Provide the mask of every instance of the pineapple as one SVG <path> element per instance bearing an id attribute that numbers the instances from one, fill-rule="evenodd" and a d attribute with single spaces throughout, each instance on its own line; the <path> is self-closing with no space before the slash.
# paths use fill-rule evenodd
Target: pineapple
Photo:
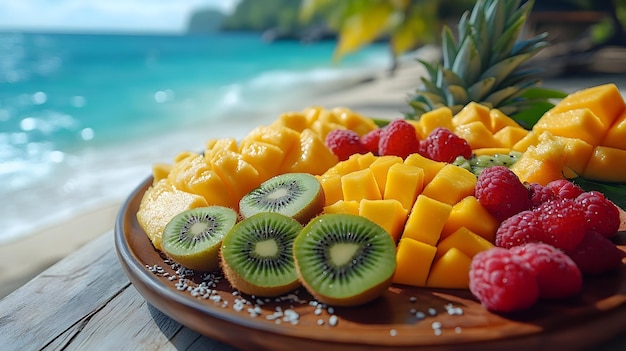
<path id="1" fill-rule="evenodd" d="M 534 77 L 535 70 L 521 68 L 522 64 L 548 45 L 545 33 L 526 40 L 518 40 L 520 32 L 535 1 L 529 0 L 520 6 L 521 0 L 478 0 L 472 10 L 463 14 L 458 24 L 458 41 L 454 38 L 450 27 L 444 27 L 442 35 L 443 62 L 436 64 L 421 61 L 427 71 L 430 79 L 422 78 L 423 86 L 419 88 L 409 102 L 414 111 L 407 115 L 407 119 L 419 119 L 422 114 L 442 106 L 450 107 L 454 115 L 472 101 L 500 110 L 505 114 L 515 117 L 516 113 L 533 108 L 533 115 L 540 115 L 552 106 L 547 99 L 563 97 L 562 93 L 538 88 L 540 81 Z M 533 122 L 523 123 L 528 127 L 532 126 Z M 530 95 L 533 89 L 536 94 Z"/>

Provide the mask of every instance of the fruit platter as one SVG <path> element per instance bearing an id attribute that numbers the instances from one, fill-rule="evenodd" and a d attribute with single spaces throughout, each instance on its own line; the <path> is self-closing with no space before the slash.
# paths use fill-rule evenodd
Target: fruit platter
<path id="1" fill-rule="evenodd" d="M 563 96 L 531 87 L 513 73 L 520 61 L 501 57 L 529 57 L 542 46 L 542 36 L 512 46 L 499 42 L 491 65 L 480 76 L 463 69 L 456 61 L 467 63 L 463 50 L 475 50 L 478 46 L 456 44 L 444 33 L 444 64 L 438 67 L 425 63 L 431 76 L 410 102 L 416 113 L 392 120 L 379 120 L 342 107 L 328 109 L 316 106 L 281 114 L 271 124 L 254 127 L 242 140 L 227 137 L 206 140 L 202 152 L 181 150 L 171 163 L 153 165 L 152 174 L 131 194 L 121 209 L 115 227 L 116 250 L 130 281 L 149 303 L 180 323 L 208 337 L 244 350 L 386 350 L 470 350 L 585 349 L 624 334 L 626 314 L 626 216 L 623 190 L 626 183 L 626 104 L 616 84 L 595 85 Z M 479 21 L 498 22 L 502 16 L 512 22 L 500 27 L 500 41 L 514 43 L 528 7 L 513 6 L 517 1 L 478 1 L 471 16 L 462 18 L 460 36 L 486 29 Z M 460 82 L 469 87 L 465 94 L 458 89 Z"/>

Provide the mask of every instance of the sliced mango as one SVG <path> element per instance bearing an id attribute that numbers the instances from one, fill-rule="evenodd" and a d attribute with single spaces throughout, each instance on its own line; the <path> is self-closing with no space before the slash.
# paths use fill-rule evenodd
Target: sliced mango
<path id="1" fill-rule="evenodd" d="M 444 162 L 440 162 L 429 159 L 417 153 L 415 153 L 405 157 L 404 164 L 421 168 L 424 170 L 424 185 L 428 184 L 443 168 L 447 164 Z"/>
<path id="2" fill-rule="evenodd" d="M 438 243 L 437 248 L 437 252 L 434 260 L 437 260 L 443 256 L 448 251 L 452 248 L 456 248 L 462 252 L 468 257 L 473 258 L 475 254 L 494 247 L 494 244 L 481 236 L 473 232 L 465 227 L 461 227 L 453 233 Z"/>
<path id="3" fill-rule="evenodd" d="M 467 196 L 473 195 L 476 182 L 476 176 L 466 169 L 450 164 L 446 164 L 441 170 L 424 188 L 422 194 L 431 198 L 451 205 L 455 204 Z"/>
<path id="4" fill-rule="evenodd" d="M 579 109 L 569 110 L 562 112 L 549 112 L 543 115 L 540 119 L 533 127 L 533 131 L 539 135 L 546 131 L 554 135 L 581 139 L 592 145 L 597 145 L 601 141 L 605 134 L 607 129 L 599 117 L 594 114 L 589 108 L 581 108 Z"/>
<path id="5" fill-rule="evenodd" d="M 424 195 L 419 195 L 416 200 L 407 220 L 402 236 L 423 242 L 435 247 L 440 238 L 442 230 L 452 210 L 452 206 L 448 204 L 428 197 Z"/>
<path id="6" fill-rule="evenodd" d="M 624 111 L 615 121 L 611 126 L 603 139 L 600 144 L 606 146 L 621 149 L 626 149 L 626 111 Z"/>
<path id="7" fill-rule="evenodd" d="M 323 213 L 333 213 L 346 214 L 350 214 L 359 215 L 359 202 L 355 201 L 349 201 L 339 200 L 332 204 L 324 206 Z"/>
<path id="8" fill-rule="evenodd" d="M 411 209 L 418 194 L 422 192 L 424 179 L 424 170 L 421 168 L 400 163 L 396 163 L 389 168 L 386 179 L 385 188 L 383 195 L 383 199 L 394 199 L 400 202 L 407 211 Z"/>
<path id="9" fill-rule="evenodd" d="M 626 181 L 626 150 L 602 146 L 596 146 L 592 155 L 589 159 L 586 168 L 582 174 L 585 178 L 610 182 L 622 182 Z"/>
<path id="10" fill-rule="evenodd" d="M 500 223 L 492 216 L 478 200 L 475 196 L 471 195 L 466 197 L 454 205 L 446 222 L 442 230 L 441 239 L 445 239 L 459 229 L 464 227 L 479 235 L 489 242 L 494 242 L 495 234 Z"/>
<path id="11" fill-rule="evenodd" d="M 453 132 L 458 136 L 466 140 L 472 149 L 480 148 L 497 146 L 501 146 L 496 141 L 492 133 L 487 124 L 480 121 L 475 121 L 465 124 L 457 125 Z"/>
<path id="12" fill-rule="evenodd" d="M 462 289 L 467 289 L 469 286 L 469 272 L 472 259 L 454 246 L 447 251 L 437 260 L 435 260 L 431 269 L 426 285 L 428 287 L 439 288 Z"/>
<path id="13" fill-rule="evenodd" d="M 373 162 L 369 166 L 375 177 L 378 185 L 380 194 L 384 196 L 384 192 L 387 181 L 387 175 L 390 168 L 393 164 L 402 163 L 403 159 L 397 156 L 388 155 L 386 156 L 380 156 Z"/>
<path id="14" fill-rule="evenodd" d="M 381 200 L 374 200 L 362 199 L 359 204 L 359 215 L 369 219 L 383 228 L 393 237 L 395 242 L 398 242 L 402 233 L 407 217 L 408 212 L 399 201 L 393 199 Z"/>
<path id="15" fill-rule="evenodd" d="M 452 110 L 448 107 L 444 106 L 431 111 L 429 111 L 421 115 L 419 122 L 416 128 L 422 138 L 426 138 L 434 129 L 441 127 L 445 128 L 449 130 L 454 130 L 454 126 L 452 122 L 453 117 Z"/>
<path id="16" fill-rule="evenodd" d="M 382 199 L 376 179 L 371 169 L 367 168 L 362 170 L 356 171 L 345 175 L 341 177 L 343 199 L 347 201 L 361 201 L 361 199 L 380 200 Z"/>
<path id="17" fill-rule="evenodd" d="M 556 113 L 583 108 L 587 108 L 601 120 L 604 126 L 608 126 L 612 125 L 615 119 L 624 111 L 625 107 L 624 101 L 618 88 L 614 83 L 609 83 L 583 89 L 570 94 L 557 103 L 548 113 Z"/>
<path id="18" fill-rule="evenodd" d="M 407 237 L 402 237 L 397 245 L 396 256 L 396 269 L 393 278 L 393 283 L 420 287 L 424 287 L 437 249 L 436 247 Z"/>

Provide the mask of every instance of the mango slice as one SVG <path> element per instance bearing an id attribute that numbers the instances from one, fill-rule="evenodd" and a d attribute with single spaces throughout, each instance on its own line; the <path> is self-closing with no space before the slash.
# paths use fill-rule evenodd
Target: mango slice
<path id="1" fill-rule="evenodd" d="M 434 262 L 427 280 L 426 286 L 431 287 L 457 289 L 468 289 L 469 285 L 469 272 L 472 259 L 454 246 L 442 255 L 439 259 Z"/>
<path id="2" fill-rule="evenodd" d="M 359 204 L 359 215 L 369 219 L 383 228 L 391 235 L 395 242 L 398 242 L 402 234 L 407 217 L 408 211 L 404 208 L 400 202 L 394 199 L 378 200 L 374 200 L 362 199 Z"/>
<path id="3" fill-rule="evenodd" d="M 394 199 L 400 202 L 404 209 L 409 210 L 412 208 L 418 194 L 422 192 L 423 188 L 424 174 L 424 170 L 421 168 L 400 163 L 395 163 L 388 169 L 383 195 L 383 199 Z"/>
<path id="4" fill-rule="evenodd" d="M 347 201 L 359 201 L 362 199 L 378 200 L 382 199 L 376 179 L 371 169 L 367 168 L 362 170 L 356 171 L 345 175 L 341 177 L 343 199 Z"/>
<path id="5" fill-rule="evenodd" d="M 433 199 L 421 194 L 418 197 L 408 217 L 402 237 L 411 238 L 431 245 L 436 246 L 440 238 L 441 232 L 452 210 L 452 206 L 446 203 Z"/>
<path id="6" fill-rule="evenodd" d="M 607 128 L 599 117 L 594 114 L 589 108 L 581 108 L 579 109 L 569 110 L 562 112 L 549 112 L 543 115 L 539 121 L 533 126 L 533 131 L 539 135 L 546 131 L 554 135 L 581 139 L 592 145 L 598 145 L 604 136 Z"/>
<path id="7" fill-rule="evenodd" d="M 617 86 L 613 83 L 609 83 L 583 89 L 570 94 L 557 103 L 548 113 L 556 113 L 583 108 L 587 108 L 601 120 L 603 125 L 607 127 L 613 124 L 613 121 L 625 110 L 625 104 L 621 94 Z"/>
<path id="8" fill-rule="evenodd" d="M 422 194 L 450 205 L 454 205 L 466 196 L 473 195 L 476 182 L 476 176 L 466 169 L 450 164 L 446 164 L 424 188 Z"/>
<path id="9" fill-rule="evenodd" d="M 602 146 L 596 146 L 592 155 L 589 159 L 586 168 L 582 174 L 585 178 L 610 182 L 624 182 L 626 177 L 626 150 Z"/>
<path id="10" fill-rule="evenodd" d="M 406 237 L 402 237 L 397 245 L 396 256 L 396 270 L 393 277 L 393 283 L 421 287 L 425 286 L 437 248 L 431 245 Z"/>

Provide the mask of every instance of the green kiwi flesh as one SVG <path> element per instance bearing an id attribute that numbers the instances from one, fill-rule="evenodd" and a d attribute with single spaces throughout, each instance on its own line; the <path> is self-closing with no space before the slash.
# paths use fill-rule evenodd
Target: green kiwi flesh
<path id="1" fill-rule="evenodd" d="M 258 187 L 242 197 L 239 203 L 239 210 L 242 217 L 246 218 L 261 212 L 276 212 L 293 218 L 304 225 L 312 218 L 320 213 L 323 209 L 325 199 L 323 190 L 321 184 L 315 176 L 305 173 L 286 173 L 271 178 L 263 183 Z"/>
<path id="2" fill-rule="evenodd" d="M 227 279 L 234 288 L 246 294 L 268 297 L 282 295 L 300 286 L 293 258 L 293 241 L 302 228 L 301 224 L 292 218 L 278 213 L 267 212 L 256 214 L 237 223 L 227 234 L 224 238 L 221 249 L 221 265 Z"/>
<path id="3" fill-rule="evenodd" d="M 370 301 L 384 293 L 391 284 L 396 265 L 394 240 L 384 229 L 367 218 L 349 214 L 321 214 L 305 226 L 294 242 L 294 258 L 301 283 L 318 301 L 331 305 L 344 306 L 360 305 Z"/>
<path id="4" fill-rule="evenodd" d="M 222 240 L 225 235 L 236 223 L 238 215 L 233 209 L 220 206 L 210 206 L 191 209 L 180 213 L 173 217 L 164 228 L 162 248 L 165 254 L 175 261 L 188 268 L 201 271 L 213 271 L 219 269 L 219 252 Z"/>

